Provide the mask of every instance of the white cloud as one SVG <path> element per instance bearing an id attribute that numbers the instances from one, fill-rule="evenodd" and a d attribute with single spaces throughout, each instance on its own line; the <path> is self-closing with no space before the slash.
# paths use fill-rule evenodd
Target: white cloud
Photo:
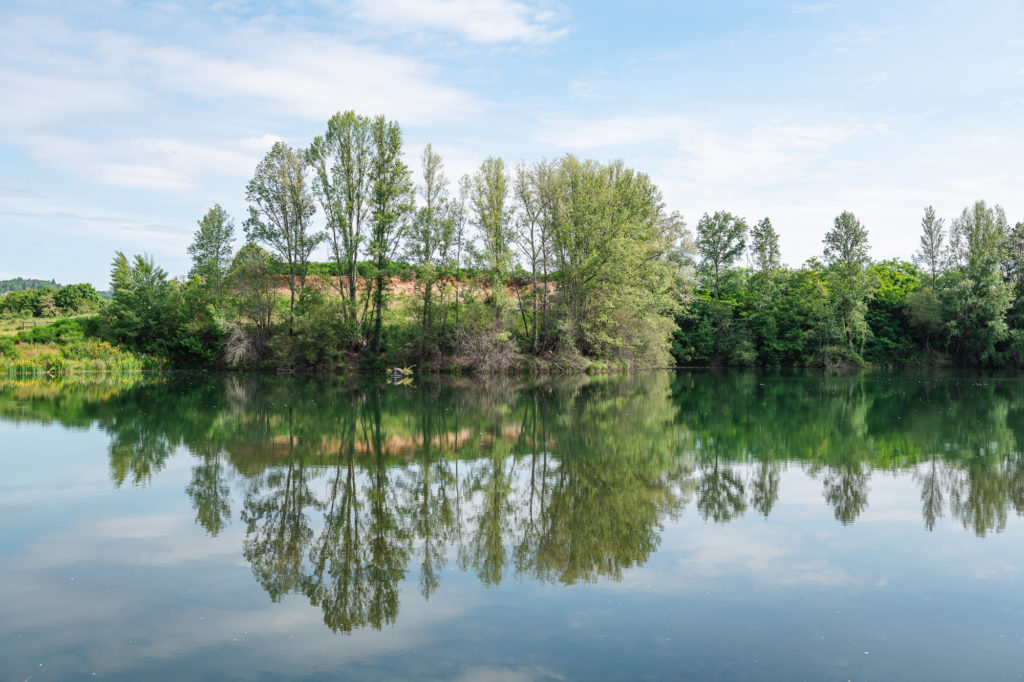
<path id="1" fill-rule="evenodd" d="M 0 89 L 4 92 L 5 106 L 0 109 L 0 136 L 15 143 L 24 131 L 52 129 L 55 123 L 73 121 L 81 113 L 108 113 L 122 119 L 154 110 L 162 97 L 177 96 L 179 105 L 187 111 L 191 104 L 182 95 L 195 99 L 200 109 L 212 102 L 231 102 L 228 122 L 253 113 L 254 107 L 268 107 L 272 114 L 324 122 L 334 112 L 351 108 L 368 113 L 382 113 L 405 123 L 428 124 L 479 114 L 481 106 L 474 96 L 440 82 L 432 68 L 420 61 L 348 42 L 328 34 L 251 24 L 235 25 L 225 29 L 210 48 L 201 39 L 194 42 L 202 48 L 173 41 L 159 46 L 129 35 L 110 31 L 69 32 L 60 21 L 15 21 L 0 30 Z M 221 123 L 205 112 L 202 124 Z"/>
<path id="2" fill-rule="evenodd" d="M 224 39 L 230 56 L 216 56 L 178 47 L 141 50 L 140 58 L 148 61 L 172 89 L 206 100 L 230 99 L 237 102 L 248 99 L 269 104 L 279 113 L 324 122 L 336 111 L 350 109 L 373 114 L 381 113 L 407 123 L 418 124 L 445 121 L 478 113 L 481 105 L 469 94 L 439 82 L 430 68 L 419 61 L 391 55 L 315 33 L 271 33 L 258 28 L 245 28 Z M 139 46 L 125 46 L 134 52 L 140 50 Z"/>
<path id="3" fill-rule="evenodd" d="M 610 148 L 613 153 L 621 153 L 617 148 L 662 142 L 677 150 L 675 155 L 662 155 L 662 168 L 671 169 L 673 177 L 704 183 L 737 184 L 771 185 L 800 178 L 810 172 L 810 163 L 819 159 L 827 152 L 862 132 L 878 131 L 858 123 L 801 122 L 785 120 L 768 120 L 755 123 L 746 130 L 729 129 L 714 122 L 673 115 L 651 115 L 647 116 L 621 116 L 580 122 L 563 127 L 553 123 L 541 137 L 545 143 L 568 149 L 588 150 Z"/>
<path id="4" fill-rule="evenodd" d="M 120 187 L 168 190 L 192 189 L 201 185 L 204 177 L 243 179 L 250 173 L 266 150 L 279 138 L 270 134 L 259 137 L 211 141 L 202 144 L 171 138 L 137 138 L 120 140 L 86 141 L 61 135 L 28 135 L 21 141 L 28 153 L 52 166 L 72 172 L 96 183 Z"/>
<path id="5" fill-rule="evenodd" d="M 521 42 L 526 43 L 547 43 L 567 35 L 567 29 L 556 25 L 556 12 L 512 0 L 353 0 L 353 11 L 356 16 L 374 24 L 405 31 L 427 29 L 453 32 L 472 42 L 483 43 Z"/>
<path id="6" fill-rule="evenodd" d="M 791 8 L 792 13 L 797 14 L 819 14 L 836 7 L 836 3 L 818 3 L 816 4 L 801 4 L 793 5 Z"/>

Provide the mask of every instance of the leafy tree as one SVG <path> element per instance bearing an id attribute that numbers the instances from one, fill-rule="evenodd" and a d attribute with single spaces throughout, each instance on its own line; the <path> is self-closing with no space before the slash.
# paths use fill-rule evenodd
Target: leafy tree
<path id="1" fill-rule="evenodd" d="M 352 111 L 330 117 L 326 134 L 315 138 L 308 152 L 309 161 L 314 171 L 314 189 L 324 213 L 331 252 L 337 266 L 339 291 L 346 304 L 350 322 L 355 324 L 357 315 L 357 265 L 360 246 L 365 239 L 364 225 L 369 215 L 373 187 L 372 170 L 374 149 L 371 120 Z"/>
<path id="2" fill-rule="evenodd" d="M 959 217 L 953 221 L 950 232 L 949 255 L 952 271 L 944 292 L 949 315 L 947 327 L 954 351 L 966 363 L 992 364 L 996 359 L 997 345 L 1009 336 L 1006 315 L 1012 301 L 1013 287 L 1004 280 L 1003 273 L 1007 241 L 1007 220 L 1001 206 L 989 207 L 980 199 L 971 207 L 965 208 Z"/>
<path id="3" fill-rule="evenodd" d="M 373 149 L 371 169 L 372 185 L 370 203 L 372 226 L 368 250 L 373 266 L 373 277 L 372 346 L 377 353 L 381 352 L 382 321 L 386 301 L 387 267 L 393 260 L 408 227 L 408 218 L 414 207 L 414 189 L 409 170 L 402 160 L 402 132 L 397 123 L 379 116 L 373 120 L 371 128 Z"/>
<path id="4" fill-rule="evenodd" d="M 296 294 L 296 283 L 301 290 L 305 283 L 305 267 L 311 252 L 324 238 L 324 232 L 311 232 L 311 220 L 316 207 L 305 177 L 305 165 L 303 156 L 281 141 L 275 143 L 256 169 L 254 176 L 247 186 L 247 199 L 250 203 L 249 216 L 244 225 L 247 240 L 265 245 L 287 265 L 287 278 L 290 294 L 289 330 L 292 331 Z"/>
<path id="5" fill-rule="evenodd" d="M 67 313 L 74 313 L 84 311 L 99 305 L 101 301 L 99 294 L 89 282 L 69 285 L 59 288 L 54 295 L 54 302 L 57 308 Z"/>
<path id="6" fill-rule="evenodd" d="M 491 275 L 491 301 L 497 321 L 507 306 L 506 281 L 511 272 L 513 260 L 512 241 L 512 209 L 509 199 L 509 178 L 503 159 L 490 157 L 483 161 L 479 169 L 471 178 L 469 204 L 473 223 L 478 231 L 482 243 L 477 254 L 478 265 Z"/>
<path id="7" fill-rule="evenodd" d="M 517 281 L 516 290 L 525 333 L 528 338 L 531 351 L 535 355 L 539 353 L 548 331 L 549 265 L 551 254 L 552 203 L 560 194 L 557 184 L 561 178 L 557 165 L 544 162 L 528 167 L 522 164 L 516 169 L 514 191 L 516 210 L 513 241 L 529 268 L 531 282 L 527 300 L 532 310 L 528 320 Z"/>
<path id="8" fill-rule="evenodd" d="M 922 232 L 919 250 L 914 256 L 914 262 L 924 269 L 929 278 L 928 283 L 931 288 L 935 288 L 937 278 L 943 269 L 945 258 L 945 237 L 944 220 L 937 217 L 933 206 L 927 206 L 922 221 Z"/>
<path id="9" fill-rule="evenodd" d="M 770 221 L 766 216 L 751 229 L 751 247 L 750 251 L 754 265 L 760 272 L 773 272 L 781 267 L 781 256 L 777 234 Z"/>
<path id="10" fill-rule="evenodd" d="M 697 234 L 696 245 L 701 258 L 699 270 L 703 280 L 704 287 L 712 292 L 714 299 L 720 300 L 724 282 L 729 275 L 731 267 L 743 253 L 746 245 L 747 226 L 744 219 L 723 211 L 719 211 L 710 216 L 705 213 L 697 224 Z"/>
<path id="11" fill-rule="evenodd" d="M 549 231 L 551 235 L 553 266 L 558 273 L 558 308 L 566 338 L 580 354 L 630 362 L 667 362 L 672 315 L 679 309 L 678 282 L 672 254 L 684 241 L 682 222 L 674 215 L 665 213 L 661 194 L 648 177 L 617 161 L 604 165 L 567 156 L 559 164 L 560 179 L 553 187 Z"/>
<path id="12" fill-rule="evenodd" d="M 234 225 L 227 213 L 219 204 L 215 204 L 199 222 L 199 228 L 196 232 L 192 243 L 187 249 L 194 263 L 190 275 L 198 275 L 207 287 L 214 293 L 215 300 L 219 302 L 223 294 L 223 283 L 230 265 L 232 256 L 232 244 L 234 237 Z"/>
<path id="13" fill-rule="evenodd" d="M 269 337 L 273 313 L 276 303 L 272 257 L 255 243 L 248 242 L 236 254 L 229 272 L 228 281 L 238 315 L 252 325 L 255 333 L 251 335 L 239 332 L 235 333 L 226 350 L 232 364 L 256 359 L 260 347 L 266 343 Z"/>
<path id="14" fill-rule="evenodd" d="M 423 204 L 416 212 L 408 240 L 408 250 L 412 260 L 420 269 L 419 273 L 422 289 L 420 356 L 425 357 L 428 347 L 436 351 L 435 308 L 434 291 L 441 269 L 449 263 L 455 237 L 455 226 L 447 187 L 448 181 L 444 173 L 442 159 L 428 143 L 422 155 L 423 183 L 419 189 Z"/>
<path id="15" fill-rule="evenodd" d="M 756 271 L 747 283 L 754 301 L 749 321 L 751 331 L 762 348 L 770 344 L 777 338 L 779 331 L 775 315 L 778 273 L 781 267 L 781 256 L 777 234 L 769 219 L 765 217 L 755 225 L 751 232 L 750 256 Z"/>
<path id="16" fill-rule="evenodd" d="M 853 213 L 845 211 L 834 219 L 833 226 L 824 239 L 824 261 L 829 265 L 831 301 L 836 327 L 845 350 L 846 358 L 859 362 L 863 346 L 871 332 L 866 320 L 867 300 L 872 288 L 872 277 L 867 268 L 869 260 L 867 231 Z"/>
<path id="17" fill-rule="evenodd" d="M 868 303 L 866 317 L 871 333 L 865 347 L 865 357 L 868 362 L 879 365 L 899 365 L 914 362 L 918 345 L 912 337 L 907 309 L 908 297 L 921 288 L 922 273 L 914 264 L 894 259 L 873 264 L 870 269 L 875 286 Z"/>
<path id="18" fill-rule="evenodd" d="M 907 294 L 905 307 L 908 320 L 912 327 L 924 334 L 925 342 L 925 350 L 930 360 L 933 359 L 933 350 L 932 341 L 943 331 L 945 323 L 943 302 L 933 288 L 923 288 Z"/>
<path id="19" fill-rule="evenodd" d="M 131 262 L 124 253 L 119 251 L 112 262 L 111 277 L 112 300 L 106 311 L 112 334 L 116 339 L 142 351 L 161 354 L 167 353 L 167 340 L 176 336 L 176 325 L 170 325 L 171 284 L 168 280 L 166 271 L 155 264 L 151 256 L 137 254 Z"/>

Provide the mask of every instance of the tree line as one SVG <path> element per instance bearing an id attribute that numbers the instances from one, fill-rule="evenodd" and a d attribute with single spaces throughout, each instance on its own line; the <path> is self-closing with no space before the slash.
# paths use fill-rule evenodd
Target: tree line
<path id="1" fill-rule="evenodd" d="M 892 260 L 871 262 L 867 228 L 848 210 L 837 216 L 825 237 L 821 258 L 812 258 L 797 269 L 782 266 L 777 233 L 767 217 L 750 229 L 744 219 L 726 212 L 704 215 L 697 224 L 696 246 L 699 257 L 693 300 L 678 317 L 672 352 L 684 364 L 843 366 L 847 365 L 918 366 L 937 365 L 1019 367 L 1024 356 L 1024 221 L 1010 227 L 1003 209 L 979 200 L 947 224 L 931 207 L 924 209 L 919 247 L 912 261 Z"/>
<path id="2" fill-rule="evenodd" d="M 186 366 L 267 367 L 326 370 L 386 364 L 493 371 L 658 366 L 673 364 L 836 366 L 840 365 L 1019 364 L 1023 337 L 1024 225 L 1009 228 L 1003 209 L 978 202 L 946 226 L 930 207 L 925 213 L 921 249 L 912 261 L 871 262 L 867 230 L 852 212 L 840 213 L 825 239 L 822 255 L 795 269 L 782 266 L 778 235 L 768 217 L 749 228 L 745 219 L 723 211 L 701 217 L 692 235 L 678 213 L 670 212 L 650 178 L 618 161 L 601 163 L 572 156 L 513 166 L 494 156 L 452 184 L 439 154 L 428 144 L 421 154 L 418 176 L 404 163 L 402 130 L 395 121 L 348 112 L 336 114 L 305 149 L 275 142 L 245 188 L 249 211 L 240 228 L 245 243 L 235 252 L 236 224 L 218 204 L 203 216 L 188 250 L 194 265 L 187 279 L 173 280 L 148 257 L 117 254 L 112 271 L 112 301 L 104 316 L 110 336 L 140 352 L 158 354 Z M 310 261 L 319 247 L 331 255 L 328 264 Z"/>
<path id="3" fill-rule="evenodd" d="M 241 225 L 245 243 L 235 253 L 236 224 L 218 204 L 202 218 L 189 251 L 194 263 L 188 280 L 174 281 L 148 257 L 117 254 L 112 273 L 112 302 L 106 315 L 112 336 L 143 351 L 163 354 L 183 362 L 246 367 L 333 368 L 387 362 L 502 370 L 545 364 L 581 368 L 593 360 L 632 365 L 670 364 L 671 334 L 687 280 L 685 235 L 680 217 L 666 211 L 660 192 L 647 176 L 616 162 L 604 164 L 571 157 L 511 167 L 499 158 L 487 158 L 476 171 L 451 183 L 442 160 L 430 144 L 423 150 L 419 177 L 403 162 L 401 129 L 396 122 L 347 112 L 330 118 L 325 132 L 303 150 L 278 141 L 263 158 L 247 186 L 248 215 Z M 331 264 L 311 263 L 316 248 L 327 247 Z M 397 286 L 405 275 L 410 287 Z"/>

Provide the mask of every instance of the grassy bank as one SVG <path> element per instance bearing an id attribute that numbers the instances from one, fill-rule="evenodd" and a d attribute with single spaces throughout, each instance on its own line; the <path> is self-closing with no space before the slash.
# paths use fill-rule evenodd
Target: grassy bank
<path id="1" fill-rule="evenodd" d="M 21 331 L 21 321 L 6 321 L 0 329 L 0 376 L 62 375 L 87 372 L 133 372 L 162 369 L 166 364 L 163 359 L 139 354 L 112 344 L 96 337 L 97 321 L 94 317 L 71 317 L 57 319 L 44 325 Z"/>

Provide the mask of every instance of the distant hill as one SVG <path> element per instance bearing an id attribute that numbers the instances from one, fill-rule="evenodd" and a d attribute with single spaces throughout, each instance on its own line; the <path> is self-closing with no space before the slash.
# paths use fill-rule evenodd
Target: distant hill
<path id="1" fill-rule="evenodd" d="M 4 280 L 0 280 L 0 294 L 14 291 L 32 289 L 41 289 L 46 287 L 59 288 L 62 286 L 54 280 L 44 280 L 18 277 L 13 279 Z"/>

